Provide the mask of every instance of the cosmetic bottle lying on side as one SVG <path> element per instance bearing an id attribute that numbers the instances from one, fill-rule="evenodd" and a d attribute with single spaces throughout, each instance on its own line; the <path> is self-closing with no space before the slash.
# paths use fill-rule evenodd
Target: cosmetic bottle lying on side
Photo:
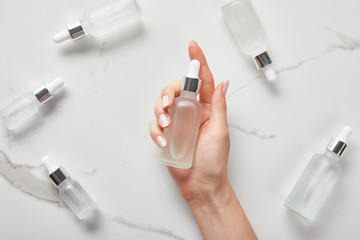
<path id="1" fill-rule="evenodd" d="M 95 203 L 89 195 L 84 189 L 77 181 L 72 179 L 65 169 L 58 165 L 48 157 L 46 156 L 42 158 L 42 163 L 44 167 L 48 170 L 50 180 L 52 181 L 54 185 L 59 191 L 60 196 L 74 213 L 77 217 L 81 220 L 89 216 L 96 207 Z"/>
<path id="2" fill-rule="evenodd" d="M 352 132 L 352 128 L 349 126 L 345 126 L 339 134 L 339 135 L 331 140 L 326 149 L 325 153 L 314 155 L 290 193 L 284 203 L 285 206 L 296 214 L 308 221 L 313 221 L 315 217 L 341 175 L 341 171 L 340 160 L 343 153 L 347 146 L 348 139 Z"/>
<path id="3" fill-rule="evenodd" d="M 4 124 L 7 128 L 11 130 L 16 128 L 28 119 L 39 111 L 43 105 L 53 98 L 57 92 L 61 89 L 64 84 L 64 80 L 61 78 L 57 78 L 53 80 L 45 83 L 31 92 L 23 95 L 16 99 L 11 103 L 0 111 L 0 116 Z"/>
<path id="4" fill-rule="evenodd" d="M 246 54 L 251 56 L 257 68 L 262 70 L 269 82 L 273 82 L 277 79 L 276 73 L 273 68 L 271 59 L 267 51 L 267 47 L 268 37 L 262 24 L 250 0 L 226 0 L 222 7 L 222 12 L 239 48 Z"/>
<path id="5" fill-rule="evenodd" d="M 108 34 L 128 27 L 141 21 L 141 14 L 140 9 L 136 0 L 106 0 L 92 7 L 85 11 L 81 19 L 70 25 L 68 25 L 66 29 L 54 35 L 53 39 L 57 44 L 68 40 L 79 40 L 89 35 L 98 38 Z"/>

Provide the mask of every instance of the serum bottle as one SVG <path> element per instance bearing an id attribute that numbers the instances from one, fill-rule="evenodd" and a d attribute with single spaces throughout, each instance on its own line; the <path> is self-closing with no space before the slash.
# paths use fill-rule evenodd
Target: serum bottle
<path id="1" fill-rule="evenodd" d="M 347 142 L 352 132 L 352 128 L 349 126 L 345 126 L 337 137 L 331 140 L 326 149 L 325 153 L 314 155 L 284 203 L 285 207 L 286 207 L 301 217 L 308 221 L 312 221 L 330 193 L 341 174 L 340 159 L 344 151 L 347 146 Z"/>
<path id="2" fill-rule="evenodd" d="M 226 21 L 238 45 L 243 52 L 251 56 L 257 68 L 262 70 L 268 81 L 273 82 L 276 80 L 277 76 L 272 66 L 272 62 L 267 51 L 267 44 L 268 38 L 263 26 L 250 0 L 226 0 L 226 3 L 222 7 L 222 11 Z"/>
<path id="3" fill-rule="evenodd" d="M 59 191 L 60 196 L 80 220 L 81 220 L 89 216 L 96 207 L 95 203 L 88 194 L 77 181 L 72 179 L 63 168 L 54 163 L 49 157 L 46 156 L 42 158 L 42 163 L 44 167 L 48 170 L 49 177 L 52 181 Z"/>
<path id="4" fill-rule="evenodd" d="M 83 17 L 73 24 L 67 26 L 67 29 L 55 34 L 53 38 L 56 43 L 60 43 L 70 39 L 77 40 L 81 39 L 89 35 L 96 37 L 101 37 L 120 29 L 127 27 L 140 21 L 141 17 L 141 12 L 136 0 L 107 0 L 89 9 L 84 12 Z"/>
<path id="5" fill-rule="evenodd" d="M 33 115 L 38 112 L 42 105 L 46 103 L 53 98 L 55 93 L 64 85 L 64 80 L 61 78 L 57 78 L 53 80 L 43 84 L 32 92 L 23 95 L 16 99 L 11 103 L 0 111 L 0 116 L 4 124 L 8 129 L 12 130 L 18 126 Z"/>
<path id="6" fill-rule="evenodd" d="M 179 96 L 175 98 L 173 106 L 169 109 L 169 113 L 171 121 L 171 125 L 164 130 L 164 135 L 168 142 L 167 146 L 161 149 L 160 148 L 159 160 L 162 164 L 173 167 L 186 169 L 191 168 L 199 130 L 202 113 L 202 106 L 197 100 L 197 96 L 201 83 L 201 81 L 198 76 L 200 67 L 200 62 L 196 60 L 192 60 L 190 63 L 188 74 L 183 78 L 182 85 L 182 90 Z"/>

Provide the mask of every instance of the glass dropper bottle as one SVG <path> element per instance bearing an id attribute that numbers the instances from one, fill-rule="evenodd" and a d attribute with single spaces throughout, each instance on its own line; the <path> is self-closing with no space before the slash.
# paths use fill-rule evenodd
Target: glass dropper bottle
<path id="1" fill-rule="evenodd" d="M 310 161 L 284 203 L 286 207 L 301 217 L 308 221 L 312 221 L 315 217 L 327 198 L 340 176 L 342 172 L 340 162 L 341 157 L 347 146 L 348 140 L 352 132 L 352 128 L 349 126 L 345 126 L 336 137 L 332 138 L 327 147 L 325 153 L 314 155 Z"/>
<path id="2" fill-rule="evenodd" d="M 46 82 L 42 84 L 31 92 L 25 94 L 19 97 L 13 101 L 8 105 L 0 111 L 0 118 L 3 122 L 6 127 L 11 130 L 16 128 L 32 116 L 36 114 L 41 108 L 45 104 L 55 96 L 58 91 L 62 88 L 64 84 L 64 80 L 61 78 L 56 78 L 56 79 Z"/>
<path id="3" fill-rule="evenodd" d="M 83 17 L 74 23 L 67 26 L 67 29 L 64 30 L 55 34 L 53 38 L 56 43 L 60 43 L 69 40 L 78 40 L 83 38 L 89 35 L 96 37 L 101 37 L 118 30 L 127 27 L 140 21 L 141 19 L 141 12 L 136 0 L 107 0 L 89 9 L 84 12 Z"/>
<path id="4" fill-rule="evenodd" d="M 250 0 L 225 0 L 222 9 L 225 19 L 238 45 L 243 52 L 251 56 L 257 68 L 262 70 L 269 82 L 273 82 L 277 79 L 276 73 L 272 65 L 272 62 L 267 51 L 267 45 L 268 37 L 262 24 Z"/>

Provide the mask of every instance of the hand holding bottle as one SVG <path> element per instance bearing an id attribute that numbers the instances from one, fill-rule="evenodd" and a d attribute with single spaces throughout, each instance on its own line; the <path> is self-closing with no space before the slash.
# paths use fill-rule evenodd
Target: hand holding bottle
<path id="1" fill-rule="evenodd" d="M 242 236 L 257 239 L 228 180 L 227 173 L 227 165 L 229 153 L 230 143 L 227 120 L 226 100 L 225 97 L 228 87 L 229 81 L 219 84 L 215 89 L 213 77 L 208 65 L 205 57 L 201 49 L 195 41 L 190 41 L 188 52 L 191 60 L 197 59 L 200 63 L 200 67 L 199 78 L 203 81 L 199 93 L 199 101 L 203 108 L 203 112 L 201 118 L 200 128 L 195 151 L 192 168 L 188 169 L 183 169 L 168 167 L 169 171 L 177 185 L 184 199 L 188 202 L 203 235 L 204 239 L 238 239 Z M 150 134 L 155 143 L 160 147 L 166 147 L 167 141 L 163 134 L 163 130 L 171 125 L 171 120 L 168 113 L 168 109 L 173 105 L 175 97 L 179 96 L 181 89 L 181 81 L 178 80 L 171 83 L 162 90 L 161 95 L 156 102 L 154 110 L 157 119 L 150 122 Z"/>

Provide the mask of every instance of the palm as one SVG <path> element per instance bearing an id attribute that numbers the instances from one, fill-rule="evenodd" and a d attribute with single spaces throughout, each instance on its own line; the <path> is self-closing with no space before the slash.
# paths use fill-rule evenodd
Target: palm
<path id="1" fill-rule="evenodd" d="M 203 103 L 204 111 L 202 118 L 202 122 L 197 142 L 192 168 L 188 169 L 181 169 L 170 167 L 168 167 L 169 171 L 180 190 L 180 191 L 184 198 L 188 200 L 196 197 L 200 193 L 206 191 L 213 191 L 215 187 L 220 186 L 222 182 L 226 180 L 226 170 L 230 140 L 229 142 L 228 132 L 219 133 L 211 123 L 209 118 L 211 105 Z M 213 183 L 215 178 L 217 182 Z"/>

